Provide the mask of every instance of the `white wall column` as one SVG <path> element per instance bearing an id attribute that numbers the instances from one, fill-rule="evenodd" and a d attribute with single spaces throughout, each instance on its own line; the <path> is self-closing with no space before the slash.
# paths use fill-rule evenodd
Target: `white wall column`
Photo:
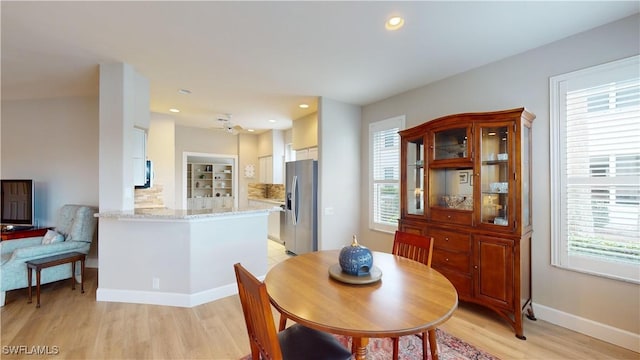
<path id="1" fill-rule="evenodd" d="M 100 211 L 119 210 L 130 210 L 134 208 L 133 161 L 133 127 L 141 122 L 135 118 L 142 114 L 149 114 L 149 85 L 148 80 L 136 73 L 132 66 L 122 63 L 100 64 L 99 127 L 99 203 Z"/>

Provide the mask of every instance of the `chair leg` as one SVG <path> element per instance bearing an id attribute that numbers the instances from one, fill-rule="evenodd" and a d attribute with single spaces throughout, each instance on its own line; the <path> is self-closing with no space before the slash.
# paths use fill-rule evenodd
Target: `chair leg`
<path id="1" fill-rule="evenodd" d="M 393 354 L 392 357 L 393 360 L 398 360 L 399 352 L 399 338 L 395 337 L 391 339 L 393 340 L 392 341 L 393 346 L 392 349 L 393 349 L 392 354 Z"/>
<path id="2" fill-rule="evenodd" d="M 423 360 L 428 360 L 427 351 L 427 349 L 429 345 L 427 344 L 429 339 L 426 332 L 424 333 L 422 333 L 419 337 L 421 338 L 422 344 Z"/>
<path id="3" fill-rule="evenodd" d="M 262 357 L 259 346 L 253 341 L 250 341 L 251 355 L 251 359 L 254 360 L 261 360 Z"/>
<path id="4" fill-rule="evenodd" d="M 428 330 L 428 332 L 429 346 L 432 360 L 438 360 L 438 346 L 436 338 L 436 330 L 434 329 L 430 329 L 432 330 Z M 424 358 L 425 360 L 427 359 L 426 352 L 426 342 L 424 334 L 423 335 L 423 348 Z"/>
<path id="5" fill-rule="evenodd" d="M 283 331 L 286 327 L 286 325 L 287 319 L 285 315 L 281 313 L 280 315 L 279 326 L 279 330 L 277 331 Z"/>

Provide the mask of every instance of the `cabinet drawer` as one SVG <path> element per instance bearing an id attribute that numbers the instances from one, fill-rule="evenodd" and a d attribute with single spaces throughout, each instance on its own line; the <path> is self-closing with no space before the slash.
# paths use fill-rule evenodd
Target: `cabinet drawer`
<path id="1" fill-rule="evenodd" d="M 471 298 L 473 288 L 471 278 L 470 276 L 450 271 L 443 269 L 442 270 L 438 269 L 454 286 L 458 293 L 459 298 L 463 299 L 467 298 Z"/>
<path id="2" fill-rule="evenodd" d="M 465 274 L 469 274 L 470 270 L 470 258 L 469 254 L 451 252 L 443 250 L 434 250 L 432 260 L 432 264 L 434 268 L 444 268 L 453 270 L 458 271 Z"/>
<path id="3" fill-rule="evenodd" d="M 472 226 L 472 212 L 470 211 L 452 210 L 436 208 L 431 208 L 431 220 L 441 222 Z"/>
<path id="4" fill-rule="evenodd" d="M 446 231 L 434 229 L 429 229 L 428 236 L 434 237 L 434 248 L 444 249 L 446 250 L 462 252 L 466 253 L 470 253 L 471 249 L 471 242 L 469 234 Z"/>

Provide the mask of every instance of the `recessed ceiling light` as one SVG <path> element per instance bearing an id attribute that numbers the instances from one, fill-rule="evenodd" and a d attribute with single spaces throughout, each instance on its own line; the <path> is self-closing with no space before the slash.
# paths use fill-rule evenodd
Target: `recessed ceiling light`
<path id="1" fill-rule="evenodd" d="M 187 89 L 179 89 L 178 92 L 180 94 L 186 95 L 191 94 L 191 91 Z"/>
<path id="2" fill-rule="evenodd" d="M 398 16 L 393 16 L 388 19 L 385 24 L 385 28 L 388 30 L 392 31 L 400 29 L 404 24 L 404 20 L 402 17 Z"/>
<path id="3" fill-rule="evenodd" d="M 169 109 L 170 112 L 175 113 L 179 113 L 180 111 L 181 110 L 174 108 Z"/>
<path id="4" fill-rule="evenodd" d="M 299 105 L 300 108 L 305 109 L 309 108 L 309 105 L 304 103 L 303 103 Z"/>
<path id="5" fill-rule="evenodd" d="M 275 123 L 277 121 L 274 119 L 269 119 L 268 121 L 271 123 Z"/>
<path id="6" fill-rule="evenodd" d="M 247 129 L 248 132 L 253 132 L 256 130 L 252 129 Z"/>

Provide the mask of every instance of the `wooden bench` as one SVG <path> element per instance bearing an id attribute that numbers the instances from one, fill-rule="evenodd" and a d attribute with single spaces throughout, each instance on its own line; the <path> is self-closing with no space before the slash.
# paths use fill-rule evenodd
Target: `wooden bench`
<path id="1" fill-rule="evenodd" d="M 36 289 L 37 303 L 36 308 L 40 308 L 40 297 L 41 269 L 68 263 L 72 263 L 72 290 L 75 290 L 75 268 L 77 260 L 81 262 L 81 293 L 84 293 L 84 275 L 86 254 L 78 252 L 72 252 L 68 253 L 62 254 L 31 260 L 26 262 L 28 270 L 28 303 L 32 303 L 32 271 L 36 270 Z"/>

